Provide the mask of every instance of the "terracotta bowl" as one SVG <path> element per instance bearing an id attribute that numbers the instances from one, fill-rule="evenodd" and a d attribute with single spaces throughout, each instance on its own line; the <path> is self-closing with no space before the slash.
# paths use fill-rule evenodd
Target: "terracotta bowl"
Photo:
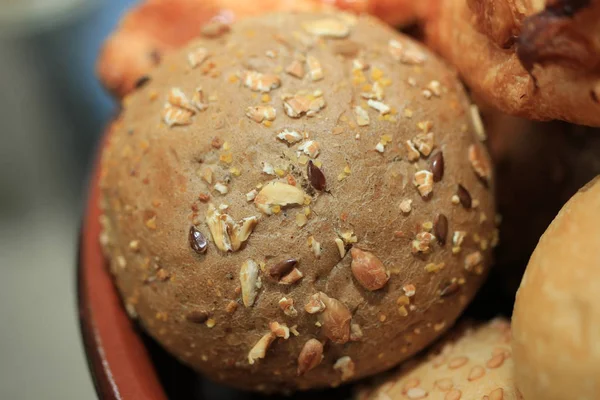
<path id="1" fill-rule="evenodd" d="M 79 315 L 81 332 L 89 367 L 98 396 L 101 400 L 167 400 L 184 399 L 188 400 L 255 399 L 261 396 L 221 386 L 201 377 L 169 355 L 155 342 L 143 332 L 139 326 L 128 318 L 105 262 L 99 242 L 100 226 L 99 220 L 100 212 L 98 202 L 98 173 L 97 168 L 90 181 L 86 211 L 81 229 L 78 258 L 77 281 Z M 284 399 L 341 399 L 350 398 L 350 388 L 343 387 L 338 389 L 315 392 L 303 392 Z"/>

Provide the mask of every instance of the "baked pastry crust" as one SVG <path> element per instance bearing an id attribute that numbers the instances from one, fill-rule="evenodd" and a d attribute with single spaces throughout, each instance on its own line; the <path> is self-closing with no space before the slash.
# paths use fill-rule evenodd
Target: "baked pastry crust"
<path id="1" fill-rule="evenodd" d="M 396 370 L 375 378 L 375 382 L 365 385 L 357 391 L 357 400 L 382 399 L 390 400 L 421 399 L 458 400 L 462 399 L 507 400 L 522 400 L 523 398 L 515 386 L 514 377 L 514 366 L 510 344 L 511 338 L 509 321 L 501 319 L 496 319 L 480 325 L 463 324 L 452 331 L 426 355 L 407 362 Z"/>
<path id="2" fill-rule="evenodd" d="M 332 386 L 382 371 L 413 355 L 449 328 L 475 293 L 486 275 L 496 237 L 493 197 L 494 181 L 477 116 L 455 74 L 424 47 L 372 18 L 341 14 L 275 14 L 242 20 L 216 35 L 199 39 L 166 57 L 145 85 L 124 99 L 122 115 L 114 127 L 102 157 L 103 243 L 115 279 L 130 315 L 137 317 L 148 332 L 179 359 L 216 380 L 252 390 L 277 391 Z"/>
<path id="3" fill-rule="evenodd" d="M 516 381 L 525 398 L 556 400 L 568 398 L 593 399 L 600 395 L 600 386 L 597 378 L 600 365 L 596 332 L 600 331 L 600 310 L 597 304 L 597 296 L 600 289 L 600 284 L 597 278 L 600 257 L 594 249 L 600 237 L 599 219 L 600 203 L 600 175 L 587 184 L 566 203 L 541 238 L 531 258 L 517 294 L 513 316 L 513 348 L 515 361 Z"/>
<path id="4" fill-rule="evenodd" d="M 426 19 L 427 43 L 455 66 L 470 88 L 485 101 L 506 113 L 538 120 L 558 119 L 584 125 L 600 126 L 600 2 L 593 0 L 557 0 L 553 1 L 533 0 L 434 0 L 429 3 Z"/>

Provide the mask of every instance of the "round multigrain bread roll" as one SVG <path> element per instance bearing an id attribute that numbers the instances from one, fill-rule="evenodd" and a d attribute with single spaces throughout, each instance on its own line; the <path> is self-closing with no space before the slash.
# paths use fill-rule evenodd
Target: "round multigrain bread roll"
<path id="1" fill-rule="evenodd" d="M 431 53 L 372 18 L 337 14 L 274 14 L 243 21 L 195 42 L 165 60 L 145 86 L 124 100 L 122 116 L 103 155 L 101 184 L 104 202 L 103 242 L 126 307 L 155 339 L 185 363 L 215 379 L 243 388 L 266 391 L 332 386 L 384 370 L 413 355 L 450 327 L 483 281 L 496 237 L 492 177 L 488 156 L 477 135 L 469 101 L 454 74 Z"/>
<path id="2" fill-rule="evenodd" d="M 571 198 L 562 209 L 542 237 L 530 260 L 517 295 L 513 316 L 513 344 L 517 385 L 527 399 L 560 400 L 564 399 L 593 400 L 600 398 L 600 345 L 598 341 L 600 334 L 600 308 L 597 299 L 600 288 L 599 270 L 600 264 L 600 254 L 596 249 L 600 240 L 600 178 L 596 178 Z"/>
<path id="3" fill-rule="evenodd" d="M 523 398 L 515 387 L 514 380 L 514 368 L 510 346 L 510 323 L 501 319 L 496 319 L 474 328 L 464 325 L 455 329 L 425 357 L 410 360 L 396 370 L 377 378 L 375 382 L 358 390 L 357 400 L 401 400 L 412 399 L 445 400 L 515 400 Z"/>

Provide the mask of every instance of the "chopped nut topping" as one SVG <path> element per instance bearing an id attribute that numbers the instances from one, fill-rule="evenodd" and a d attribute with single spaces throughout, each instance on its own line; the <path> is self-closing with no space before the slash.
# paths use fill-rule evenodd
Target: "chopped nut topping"
<path id="1" fill-rule="evenodd" d="M 227 185 L 221 182 L 217 182 L 214 186 L 214 189 L 220 193 L 221 194 L 227 194 L 229 190 Z"/>
<path id="2" fill-rule="evenodd" d="M 410 162 L 414 162 L 420 159 L 420 152 L 416 149 L 415 145 L 411 140 L 407 140 L 404 145 L 407 152 L 407 158 Z"/>
<path id="3" fill-rule="evenodd" d="M 288 339 L 290 335 L 290 331 L 286 324 L 281 324 L 278 322 L 271 322 L 269 325 L 270 331 L 274 334 L 279 338 Z"/>
<path id="4" fill-rule="evenodd" d="M 429 89 L 424 89 L 422 92 L 423 97 L 427 99 L 429 99 L 431 98 L 433 94 L 432 93 Z"/>
<path id="5" fill-rule="evenodd" d="M 470 106 L 470 113 L 472 122 L 475 132 L 477 136 L 480 141 L 486 141 L 487 137 L 478 107 L 475 103 Z"/>
<path id="6" fill-rule="evenodd" d="M 312 158 L 316 158 L 318 156 L 319 152 L 319 148 L 320 146 L 318 142 L 313 140 L 309 140 L 301 145 L 300 147 L 299 145 L 299 150 L 303 152 L 307 155 Z"/>
<path id="7" fill-rule="evenodd" d="M 391 111 L 391 109 L 389 106 L 382 102 L 370 99 L 366 102 L 370 107 L 378 111 L 381 115 L 385 115 Z"/>
<path id="8" fill-rule="evenodd" d="M 254 106 L 246 108 L 246 116 L 258 123 L 265 121 L 271 121 L 275 120 L 276 116 L 276 109 L 272 106 Z"/>
<path id="9" fill-rule="evenodd" d="M 279 306 L 287 317 L 295 317 L 299 314 L 298 313 L 294 306 L 294 302 L 291 298 L 289 299 L 285 297 L 283 297 L 278 301 Z"/>
<path id="10" fill-rule="evenodd" d="M 480 265 L 483 261 L 483 257 L 480 251 L 475 251 L 475 252 L 468 254 L 465 258 L 465 269 L 468 271 L 472 271 L 476 266 Z"/>
<path id="11" fill-rule="evenodd" d="M 383 88 L 380 84 L 378 80 L 371 86 L 371 90 L 367 92 L 361 92 L 361 96 L 366 99 L 372 99 L 381 101 L 383 99 L 384 95 Z"/>
<path id="12" fill-rule="evenodd" d="M 306 225 L 308 221 L 308 219 L 304 213 L 301 212 L 296 215 L 296 224 L 298 227 L 302 227 Z"/>
<path id="13" fill-rule="evenodd" d="M 244 85 L 249 88 L 253 91 L 257 91 L 265 93 L 277 88 L 281 85 L 281 80 L 277 75 L 273 74 L 265 74 L 255 71 L 251 71 L 247 70 L 240 73 L 240 77 Z"/>
<path id="14" fill-rule="evenodd" d="M 355 235 L 353 231 L 345 231 L 340 234 L 340 236 L 344 241 L 346 243 L 357 243 L 358 239 L 356 235 Z"/>
<path id="15" fill-rule="evenodd" d="M 412 241 L 412 250 L 411 248 L 412 253 L 425 253 L 429 252 L 430 248 L 430 244 L 435 240 L 435 236 L 428 232 L 421 232 L 416 235 L 416 239 Z"/>
<path id="16" fill-rule="evenodd" d="M 167 102 L 172 106 L 181 108 L 189 111 L 193 114 L 196 111 L 192 104 L 187 97 L 180 88 L 172 88 L 169 93 Z"/>
<path id="17" fill-rule="evenodd" d="M 346 250 L 344 242 L 339 238 L 335 238 L 334 240 L 338 249 L 341 258 L 343 258 L 346 254 Z"/>
<path id="18" fill-rule="evenodd" d="M 285 72 L 293 76 L 301 79 L 303 78 L 305 73 L 303 65 L 299 60 L 293 60 L 291 64 L 286 67 Z"/>
<path id="19" fill-rule="evenodd" d="M 236 311 L 238 307 L 238 303 L 237 302 L 232 300 L 227 305 L 225 309 L 227 313 L 231 314 Z"/>
<path id="20" fill-rule="evenodd" d="M 349 35 L 350 29 L 348 25 L 338 19 L 332 18 L 325 18 L 323 19 L 315 20 L 303 23 L 302 25 L 305 30 L 311 34 L 318 36 L 324 37 L 335 38 L 343 38 Z"/>
<path id="21" fill-rule="evenodd" d="M 188 53 L 188 61 L 191 67 L 195 68 L 201 65 L 208 57 L 208 51 L 206 48 L 200 47 L 193 50 Z"/>
<path id="22" fill-rule="evenodd" d="M 466 235 L 466 232 L 464 231 L 455 231 L 453 235 L 453 240 L 452 238 L 453 244 L 453 246 L 460 247 L 462 244 Z"/>
<path id="23" fill-rule="evenodd" d="M 266 352 L 268 348 L 275 339 L 276 335 L 270 331 L 262 337 L 255 345 L 250 351 L 248 355 L 248 360 L 249 364 L 253 365 L 256 360 L 265 358 Z"/>
<path id="24" fill-rule="evenodd" d="M 428 197 L 432 193 L 433 189 L 433 175 L 430 171 L 422 170 L 415 173 L 413 183 L 418 190 L 421 196 L 424 198 Z"/>
<path id="25" fill-rule="evenodd" d="M 325 305 L 325 310 L 319 314 L 319 322 L 321 326 L 323 334 L 333 342 L 335 343 L 342 344 L 348 342 L 350 335 L 350 323 L 352 315 L 346 306 L 338 300 L 329 297 L 323 293 L 319 291 L 319 298 Z"/>
<path id="26" fill-rule="evenodd" d="M 361 328 L 360 325 L 359 325 L 355 323 L 351 323 L 351 327 L 350 340 L 353 341 L 360 341 L 363 337 L 363 333 Z"/>
<path id="27" fill-rule="evenodd" d="M 419 133 L 413 138 L 413 142 L 416 149 L 424 156 L 429 156 L 429 155 L 434 147 L 434 137 L 432 131 L 427 133 Z"/>
<path id="28" fill-rule="evenodd" d="M 270 182 L 261 189 L 254 201 L 259 210 L 268 215 L 272 215 L 274 211 L 274 207 L 282 207 L 294 205 L 302 205 L 305 200 L 305 194 L 300 188 L 281 182 Z"/>
<path id="29" fill-rule="evenodd" d="M 432 80 L 427 86 L 427 88 L 431 93 L 437 97 L 440 97 L 441 93 L 441 86 L 440 82 L 436 80 Z"/>
<path id="30" fill-rule="evenodd" d="M 391 39 L 388 44 L 388 49 L 392 57 L 397 61 L 407 64 L 421 64 L 426 61 L 426 54 L 417 49 L 415 45 L 407 43 L 405 43 L 409 45 L 406 45 L 394 39 Z"/>
<path id="31" fill-rule="evenodd" d="M 275 175 L 275 171 L 273 165 L 267 162 L 263 162 L 262 165 L 263 165 L 262 172 L 269 175 Z"/>
<path id="32" fill-rule="evenodd" d="M 424 133 L 429 133 L 433 127 L 433 123 L 431 121 L 427 120 L 423 121 L 419 121 L 417 124 L 417 127 Z"/>
<path id="33" fill-rule="evenodd" d="M 202 111 L 206 110 L 208 107 L 208 103 L 206 102 L 202 88 L 198 87 L 195 91 L 192 97 L 192 101 L 191 101 L 193 105 L 197 110 Z"/>
<path id="34" fill-rule="evenodd" d="M 227 214 L 222 213 L 214 207 L 214 205 L 210 204 L 206 214 L 206 222 L 210 230 L 213 241 L 219 250 L 227 252 L 230 251 L 237 251 L 248 238 L 259 220 L 255 217 L 248 217 L 236 222 Z"/>
<path id="35" fill-rule="evenodd" d="M 249 259 L 243 263 L 239 273 L 239 277 L 241 285 L 243 303 L 246 307 L 250 307 L 253 305 L 257 295 L 259 286 L 260 286 L 259 269 L 258 264 L 254 261 Z"/>
<path id="36" fill-rule="evenodd" d="M 338 359 L 335 363 L 333 367 L 336 370 L 340 371 L 342 375 L 341 376 L 342 382 L 352 378 L 355 372 L 355 365 L 351 358 L 347 356 L 345 356 Z"/>
<path id="37" fill-rule="evenodd" d="M 285 141 L 289 144 L 293 144 L 298 142 L 302 140 L 302 135 L 296 131 L 292 130 L 285 129 L 278 133 L 277 138 L 281 140 Z"/>
<path id="38" fill-rule="evenodd" d="M 309 301 L 305 306 L 304 308 L 306 312 L 310 314 L 314 314 L 319 313 L 324 311 L 326 307 L 322 300 L 321 301 L 319 292 L 316 294 L 312 295 Z"/>
<path id="39" fill-rule="evenodd" d="M 478 176 L 488 182 L 491 178 L 491 167 L 480 145 L 471 144 L 469 148 L 468 153 L 468 157 L 472 167 Z"/>
<path id="40" fill-rule="evenodd" d="M 370 124 L 370 119 L 368 114 L 366 110 L 359 106 L 355 106 L 354 109 L 354 113 L 357 125 L 362 126 L 366 126 Z"/>
<path id="41" fill-rule="evenodd" d="M 320 243 L 311 235 L 308 239 L 308 244 L 311 248 L 316 258 L 320 258 L 320 257 L 322 253 L 322 248 Z"/>
<path id="42" fill-rule="evenodd" d="M 357 59 L 353 59 L 353 70 L 358 70 L 363 71 L 369 68 L 369 65 L 364 60 L 356 58 Z"/>
<path id="43" fill-rule="evenodd" d="M 178 126 L 190 125 L 192 122 L 192 117 L 193 113 L 189 110 L 176 107 L 167 104 L 163 109 L 162 116 L 163 120 L 169 127 Z"/>
<path id="44" fill-rule="evenodd" d="M 431 273 L 435 273 L 441 270 L 445 267 L 445 262 L 444 264 L 443 262 L 438 264 L 432 263 L 427 264 L 424 269 L 425 269 L 426 272 Z"/>
<path id="45" fill-rule="evenodd" d="M 254 189 L 247 193 L 246 192 L 246 197 L 247 201 L 253 201 L 256 197 L 258 193 L 258 191 Z"/>
<path id="46" fill-rule="evenodd" d="M 389 274 L 380 259 L 370 252 L 361 250 L 355 247 L 350 251 L 352 257 L 351 268 L 354 277 L 364 288 L 370 291 L 374 291 L 380 289 L 385 286 L 389 279 Z"/>
<path id="47" fill-rule="evenodd" d="M 385 149 L 385 144 L 384 144 L 381 142 L 380 142 L 376 145 L 375 150 L 379 152 L 379 153 L 383 153 Z"/>
<path id="48" fill-rule="evenodd" d="M 412 208 L 412 202 L 414 202 L 410 199 L 404 199 L 400 204 L 400 209 L 404 214 L 408 214 L 411 212 Z"/>
<path id="49" fill-rule="evenodd" d="M 290 273 L 298 263 L 297 259 L 290 258 L 292 259 L 287 259 L 279 262 L 270 267 L 269 274 L 272 278 L 279 279 L 284 276 Z"/>
<path id="50" fill-rule="evenodd" d="M 411 297 L 415 295 L 416 291 L 416 287 L 412 284 L 406 284 L 408 285 L 404 285 L 403 288 L 402 288 L 405 293 L 406 296 L 410 298 Z"/>
<path id="51" fill-rule="evenodd" d="M 314 94 L 309 95 L 298 93 L 294 95 L 283 95 L 283 103 L 284 109 L 287 115 L 293 118 L 298 118 L 304 115 L 311 117 L 325 107 L 325 102 L 321 92 L 317 92 L 318 96 Z"/>
<path id="52" fill-rule="evenodd" d="M 279 281 L 279 284 L 288 285 L 290 285 L 303 278 L 303 273 L 297 268 L 293 268 L 291 272 L 282 277 Z"/>
<path id="53" fill-rule="evenodd" d="M 307 65 L 308 65 L 309 73 L 310 76 L 312 81 L 317 81 L 323 78 L 324 76 L 323 70 L 320 63 L 316 57 L 308 55 L 306 59 Z"/>
<path id="54" fill-rule="evenodd" d="M 298 377 L 313 369 L 320 364 L 323 358 L 323 344 L 314 338 L 307 341 L 303 347 L 298 358 L 298 366 L 297 371 Z"/>

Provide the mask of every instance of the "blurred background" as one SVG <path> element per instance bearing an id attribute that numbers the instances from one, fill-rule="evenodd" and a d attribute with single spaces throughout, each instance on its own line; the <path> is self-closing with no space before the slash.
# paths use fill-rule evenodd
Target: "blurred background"
<path id="1" fill-rule="evenodd" d="M 117 22 L 120 14 L 132 4 L 133 0 L 0 0 L 0 273 L 0 399 L 94 399 L 95 395 L 82 348 L 77 317 L 75 285 L 75 263 L 77 238 L 88 173 L 94 156 L 95 146 L 105 124 L 115 110 L 115 105 L 96 80 L 94 73 L 95 60 L 102 42 Z"/>

